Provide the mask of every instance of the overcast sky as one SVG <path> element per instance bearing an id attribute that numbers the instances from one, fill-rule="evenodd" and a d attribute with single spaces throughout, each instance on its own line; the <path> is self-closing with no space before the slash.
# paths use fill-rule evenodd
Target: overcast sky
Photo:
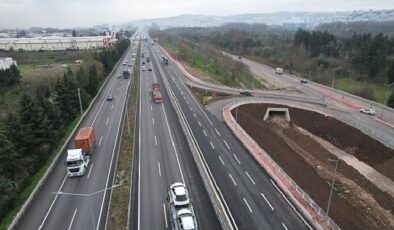
<path id="1" fill-rule="evenodd" d="M 138 19 L 163 17 L 174 16 L 182 14 L 193 14 L 216 15 L 220 16 L 247 13 L 266 13 L 282 11 L 343 11 L 377 9 L 394 9 L 394 0 L 0 0 L 0 28 L 25 28 L 33 26 L 50 27 L 73 27 L 90 26 L 105 23 L 120 23 Z"/>

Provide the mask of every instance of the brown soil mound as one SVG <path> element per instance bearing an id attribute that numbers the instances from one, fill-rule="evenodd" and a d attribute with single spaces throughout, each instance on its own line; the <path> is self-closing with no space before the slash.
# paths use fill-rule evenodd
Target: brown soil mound
<path id="1" fill-rule="evenodd" d="M 335 167 L 326 160 L 333 156 L 316 141 L 300 132 L 298 126 L 346 151 L 379 170 L 378 166 L 392 160 L 394 151 L 388 148 L 357 130 L 334 119 L 312 112 L 293 108 L 289 108 L 291 120 L 290 124 L 277 117 L 271 118 L 266 123 L 262 119 L 267 107 L 286 107 L 281 105 L 259 104 L 241 106 L 238 110 L 238 120 L 241 125 L 302 188 L 325 210 L 327 205 L 332 175 Z M 340 161 L 337 179 L 330 210 L 330 215 L 339 226 L 344 229 L 392 229 L 389 222 L 392 215 L 381 208 L 377 203 L 389 210 L 394 211 L 394 199 L 386 193 L 382 192 L 351 167 Z M 381 172 L 388 176 L 394 174 L 394 168 L 386 167 L 386 171 Z"/>

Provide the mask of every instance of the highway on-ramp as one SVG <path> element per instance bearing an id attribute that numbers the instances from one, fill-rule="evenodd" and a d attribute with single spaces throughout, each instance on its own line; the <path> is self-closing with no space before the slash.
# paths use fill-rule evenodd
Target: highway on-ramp
<path id="1" fill-rule="evenodd" d="M 96 148 L 92 156 L 91 161 L 84 176 L 71 178 L 67 177 L 64 163 L 66 159 L 66 153 L 62 154 L 51 173 L 26 211 L 18 223 L 14 228 L 23 230 L 30 229 L 64 229 L 68 230 L 73 229 L 104 229 L 106 224 L 111 189 L 107 189 L 113 186 L 113 178 L 114 170 L 117 159 L 117 153 L 120 130 L 122 124 L 124 107 L 130 85 L 131 80 L 116 77 L 121 74 L 125 67 L 120 63 L 110 76 L 108 80 L 91 109 L 83 121 L 80 127 L 89 126 L 93 126 L 96 133 Z M 132 63 L 130 48 L 119 63 L 127 60 Z M 106 101 L 106 97 L 110 93 L 114 96 L 114 101 Z M 73 148 L 72 140 L 68 145 L 68 148 Z"/>

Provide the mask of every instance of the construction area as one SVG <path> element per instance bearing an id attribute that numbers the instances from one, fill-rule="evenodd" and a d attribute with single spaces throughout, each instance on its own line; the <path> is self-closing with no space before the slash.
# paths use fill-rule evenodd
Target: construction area
<path id="1" fill-rule="evenodd" d="M 336 159 L 339 159 L 329 213 L 330 217 L 343 229 L 394 229 L 394 217 L 393 213 L 394 207 L 393 183 L 394 179 L 394 150 L 387 147 L 356 129 L 333 118 L 315 112 L 274 104 L 247 104 L 238 107 L 237 116 L 238 122 L 259 145 L 268 153 L 305 192 L 309 194 L 322 209 L 326 210 L 328 203 L 332 181 L 336 165 Z M 265 113 L 269 107 L 271 112 Z"/>

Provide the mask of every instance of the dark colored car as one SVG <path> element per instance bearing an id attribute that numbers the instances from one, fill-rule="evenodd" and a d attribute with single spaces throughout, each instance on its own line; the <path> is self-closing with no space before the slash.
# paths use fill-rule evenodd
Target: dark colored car
<path id="1" fill-rule="evenodd" d="M 241 91 L 240 94 L 240 95 L 247 96 L 252 96 L 252 92 L 247 90 L 243 90 L 245 91 Z"/>

